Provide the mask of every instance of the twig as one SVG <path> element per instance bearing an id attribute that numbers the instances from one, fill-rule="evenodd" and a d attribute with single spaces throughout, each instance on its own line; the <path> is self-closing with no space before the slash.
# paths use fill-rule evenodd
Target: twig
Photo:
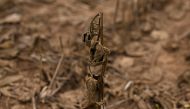
<path id="1" fill-rule="evenodd" d="M 55 81 L 55 79 L 57 76 L 62 63 L 64 56 L 63 51 L 63 47 L 62 49 L 63 45 L 62 46 L 61 36 L 60 38 L 60 46 L 62 50 L 62 54 L 57 66 L 54 74 L 50 84 L 49 87 L 52 88 Z"/>
<path id="2" fill-rule="evenodd" d="M 115 27 L 118 14 L 119 8 L 120 0 L 116 0 L 116 5 L 114 15 L 113 23 L 114 27 L 113 25 L 113 29 L 115 32 Z"/>
<path id="3" fill-rule="evenodd" d="M 122 22 L 125 23 L 125 19 L 126 9 L 127 4 L 125 4 L 129 1 L 124 1 L 122 8 Z"/>
<path id="4" fill-rule="evenodd" d="M 124 90 L 128 90 L 129 88 L 133 83 L 133 81 L 130 81 L 125 85 Z"/>
<path id="5" fill-rule="evenodd" d="M 103 45 L 103 13 L 99 13 L 100 18 L 99 21 L 99 33 L 98 38 L 99 36 L 101 40 L 100 41 L 101 45 Z"/>
<path id="6" fill-rule="evenodd" d="M 59 72 L 59 70 L 61 66 L 62 62 L 64 58 L 63 50 L 63 46 L 62 41 L 60 36 L 59 38 L 61 50 L 61 54 L 62 52 L 61 58 L 60 58 L 54 73 L 52 79 L 50 77 L 48 73 L 47 76 L 49 80 L 50 78 L 50 84 L 49 85 L 44 87 L 41 92 L 40 94 L 40 98 L 50 97 L 54 95 L 56 93 L 61 89 L 63 83 L 62 83 L 57 87 L 59 88 L 54 89 L 54 85 L 55 87 L 56 85 L 55 81 L 56 83 L 56 78 Z"/>
<path id="7" fill-rule="evenodd" d="M 35 93 L 32 98 L 32 103 L 33 109 L 37 109 L 36 102 Z"/>
<path id="8" fill-rule="evenodd" d="M 52 88 L 55 81 L 55 79 L 57 76 L 62 63 L 64 57 L 63 52 L 59 61 L 54 74 L 50 84 L 50 88 Z"/>

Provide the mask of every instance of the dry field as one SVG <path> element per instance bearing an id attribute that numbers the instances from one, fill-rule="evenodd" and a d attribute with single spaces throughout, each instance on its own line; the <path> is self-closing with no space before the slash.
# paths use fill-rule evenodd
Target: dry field
<path id="1" fill-rule="evenodd" d="M 0 0 L 0 109 L 104 109 L 190 109 L 190 0 Z"/>

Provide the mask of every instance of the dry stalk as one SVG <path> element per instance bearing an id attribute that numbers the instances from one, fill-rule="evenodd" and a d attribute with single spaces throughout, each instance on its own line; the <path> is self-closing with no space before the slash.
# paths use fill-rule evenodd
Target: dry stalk
<path id="1" fill-rule="evenodd" d="M 32 105 L 33 109 L 37 109 L 36 101 L 35 94 L 34 94 L 32 98 Z"/>
<path id="2" fill-rule="evenodd" d="M 163 8 L 166 4 L 167 4 L 172 0 L 116 0 L 115 13 L 114 11 L 113 25 L 114 23 L 113 30 L 115 31 L 114 29 L 117 23 L 117 19 L 122 19 L 119 21 L 123 24 L 124 23 L 132 23 L 139 22 L 140 19 L 144 17 L 147 13 L 151 13 L 153 11 L 151 10 L 156 10 L 160 9 L 159 10 Z M 127 15 L 124 14 L 128 14 L 127 17 L 127 20 L 125 20 L 125 16 Z M 119 14 L 120 13 L 122 14 Z"/>
<path id="3" fill-rule="evenodd" d="M 49 85 L 44 87 L 42 90 L 40 94 L 40 98 L 44 98 L 43 99 L 47 97 L 51 97 L 52 96 L 60 90 L 62 85 L 64 84 L 62 83 L 57 86 L 59 87 L 55 87 L 57 81 L 56 80 L 56 79 L 58 76 L 59 71 L 64 58 L 63 50 L 63 46 L 61 37 L 59 37 L 60 44 L 61 50 L 61 58 L 60 58 L 54 73 L 52 79 L 51 78 L 48 73 L 47 75 L 48 79 L 50 79 L 51 80 Z M 43 66 L 41 61 L 41 68 L 43 71 Z"/>
<path id="4" fill-rule="evenodd" d="M 61 37 L 59 37 L 60 44 L 61 50 L 61 54 L 62 54 L 57 66 L 54 74 L 49 87 L 52 88 L 55 81 L 55 79 L 57 76 L 60 68 L 63 60 L 64 58 L 63 50 L 63 46 Z"/>
<path id="5" fill-rule="evenodd" d="M 63 60 L 64 58 L 64 56 L 62 52 L 61 59 L 59 61 L 54 74 L 49 87 L 52 88 L 54 83 L 55 83 L 55 79 L 57 76 L 60 68 Z"/>
<path id="6" fill-rule="evenodd" d="M 120 0 L 116 0 L 116 4 L 115 9 L 113 20 L 113 31 L 115 31 L 116 22 L 118 15 L 119 8 Z"/>
<path id="7" fill-rule="evenodd" d="M 90 54 L 89 65 L 89 71 L 88 75 L 86 79 L 87 95 L 87 102 L 83 108 L 86 109 L 103 109 L 104 107 L 103 95 L 104 91 L 104 80 L 103 80 L 106 69 L 107 61 L 107 57 L 110 52 L 111 51 L 102 44 L 104 44 L 103 39 L 103 13 L 99 13 L 93 18 L 90 24 L 89 31 L 85 33 L 83 37 L 83 41 L 89 49 Z M 100 72 L 96 72 L 96 73 L 91 71 L 91 67 L 95 67 L 97 66 L 102 66 L 99 68 L 101 68 Z"/>

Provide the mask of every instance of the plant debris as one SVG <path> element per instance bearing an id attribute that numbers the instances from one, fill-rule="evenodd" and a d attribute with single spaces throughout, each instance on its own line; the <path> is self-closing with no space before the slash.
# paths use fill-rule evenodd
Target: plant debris
<path id="1" fill-rule="evenodd" d="M 179 109 L 190 109 L 190 73 L 189 69 L 190 59 L 190 30 L 189 32 L 190 24 L 190 0 L 88 0 L 0 0 L 0 109 L 79 109 L 83 108 L 90 109 L 96 108 L 101 109 Z"/>

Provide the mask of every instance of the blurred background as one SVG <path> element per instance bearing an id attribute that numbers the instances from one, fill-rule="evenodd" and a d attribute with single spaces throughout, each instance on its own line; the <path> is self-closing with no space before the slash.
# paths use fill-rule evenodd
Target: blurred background
<path id="1" fill-rule="evenodd" d="M 104 32 L 105 46 L 110 48 L 111 52 L 108 58 L 108 64 L 104 79 L 105 83 L 104 93 L 105 109 L 190 109 L 190 71 L 189 67 L 190 63 L 190 0 L 0 0 L 0 109 L 81 109 L 86 98 L 85 93 L 85 77 L 89 71 L 88 64 L 89 53 L 82 41 L 84 32 L 88 31 L 91 19 L 99 12 L 103 12 L 104 16 Z"/>

